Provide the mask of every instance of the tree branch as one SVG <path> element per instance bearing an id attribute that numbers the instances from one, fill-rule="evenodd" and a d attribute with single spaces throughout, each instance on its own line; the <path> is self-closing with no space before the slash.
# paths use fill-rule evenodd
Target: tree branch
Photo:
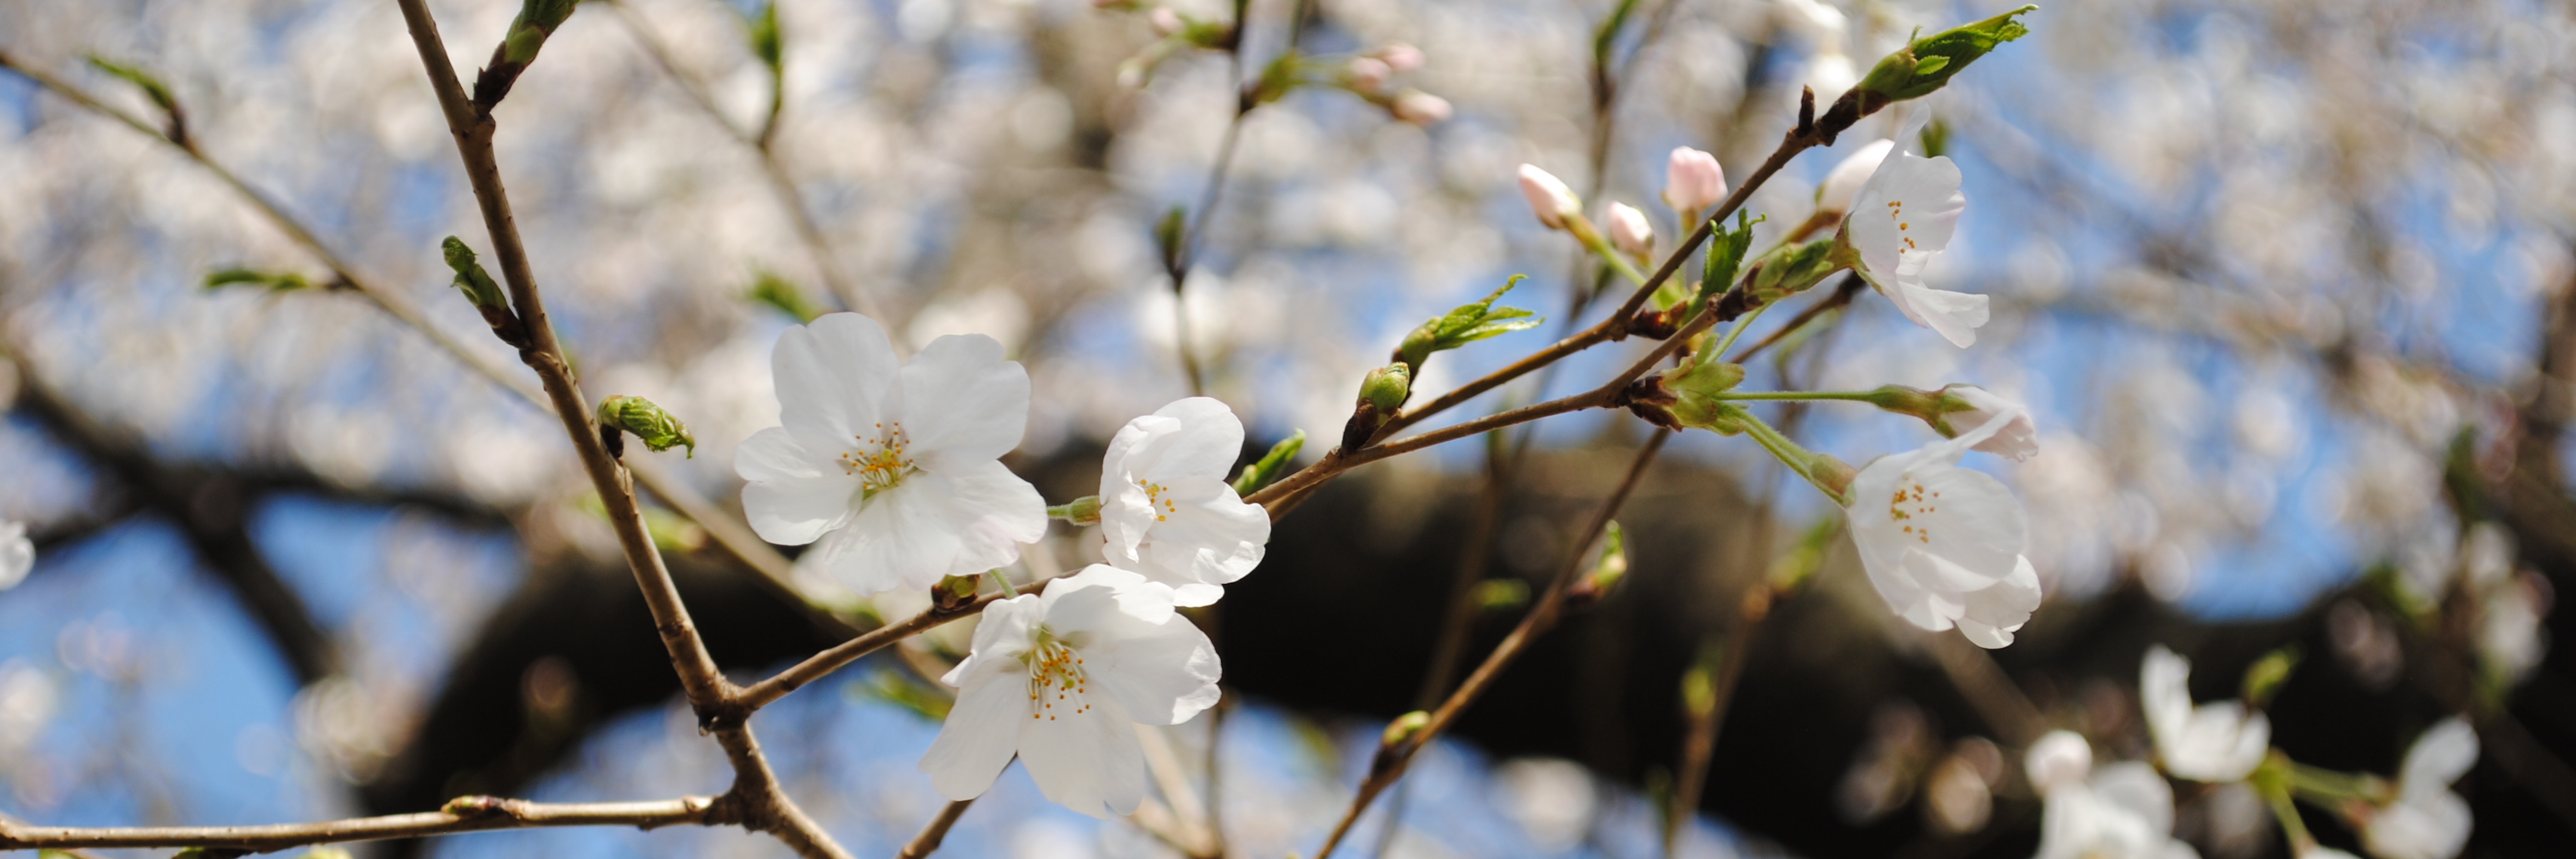
<path id="1" fill-rule="evenodd" d="M 17 61 L 8 53 L 0 49 L 0 66 L 77 105 L 171 144 L 200 167 L 241 195 L 292 241 L 301 246 L 332 271 L 335 278 L 478 373 L 540 409 L 549 407 L 547 395 L 520 375 L 430 322 L 407 296 L 360 273 L 285 210 L 193 144 L 172 139 L 163 130 L 105 104 L 73 84 Z M 725 515 L 682 482 L 672 479 L 648 463 L 638 462 L 635 475 L 653 493 L 705 528 L 723 548 L 786 595 L 796 593 L 787 582 L 788 561 L 738 522 Z"/>
<path id="2" fill-rule="evenodd" d="M 1003 597 L 997 592 L 952 609 L 934 606 L 908 619 L 882 627 L 819 653 L 771 677 L 740 689 L 731 698 L 730 705 L 742 715 L 746 715 L 879 649 L 932 628 L 977 613 Z"/>
<path id="3" fill-rule="evenodd" d="M 924 859 L 936 851 L 943 841 L 945 836 L 974 800 L 966 799 L 947 803 L 916 837 L 906 844 L 898 854 L 898 859 Z"/>
<path id="4" fill-rule="evenodd" d="M 1571 556 L 1536 604 L 1454 693 L 1411 735 L 1381 747 L 1349 808 L 1314 857 L 1327 859 L 1375 797 L 1404 775 L 1413 756 L 1434 740 L 1460 716 L 1537 637 L 1553 627 L 1560 618 L 1569 589 L 1581 573 L 1584 559 L 1641 479 L 1654 458 L 1673 433 L 1659 428 L 1636 454 L 1628 470 L 1573 544 Z"/>
<path id="5" fill-rule="evenodd" d="M 479 796 L 453 799 L 440 811 L 295 824 L 225 827 L 117 827 L 85 828 L 32 826 L 0 819 L 0 850 L 92 848 L 151 848 L 198 847 L 246 853 L 263 853 L 303 846 L 521 828 L 612 825 L 648 829 L 679 824 L 718 825 L 729 823 L 724 800 L 698 797 L 642 802 L 552 804 Z"/>

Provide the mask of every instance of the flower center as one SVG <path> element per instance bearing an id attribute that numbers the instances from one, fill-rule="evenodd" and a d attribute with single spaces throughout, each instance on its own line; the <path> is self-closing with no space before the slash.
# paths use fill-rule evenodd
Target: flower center
<path id="1" fill-rule="evenodd" d="M 879 435 L 872 439 L 864 435 L 854 435 L 858 448 L 841 454 L 838 459 L 846 474 L 857 476 L 861 479 L 863 500 L 900 484 L 906 476 L 916 470 L 912 460 L 907 454 L 909 439 L 899 424 L 878 423 L 874 426 Z"/>
<path id="2" fill-rule="evenodd" d="M 1176 506 L 1174 502 L 1162 498 L 1162 493 L 1170 491 L 1170 487 L 1139 478 L 1136 483 L 1147 492 L 1149 508 L 1160 507 L 1154 511 L 1156 522 L 1166 521 L 1168 514 L 1176 512 Z"/>
<path id="3" fill-rule="evenodd" d="M 1055 720 L 1061 715 L 1054 710 L 1060 703 L 1073 708 L 1068 713 L 1078 715 L 1086 712 L 1094 706 L 1087 702 L 1087 672 L 1079 652 L 1042 626 L 1037 630 L 1035 646 L 1020 658 L 1029 670 L 1028 689 L 1033 708 L 1031 712 L 1032 719 Z"/>
<path id="4" fill-rule="evenodd" d="M 1894 492 L 1890 502 L 1889 513 L 1891 520 L 1904 523 L 1901 532 L 1917 537 L 1920 543 L 1928 544 L 1930 535 L 1930 515 L 1937 512 L 1938 492 L 1928 492 L 1920 482 L 1913 482 L 1908 486 L 1901 486 Z"/>
<path id="5" fill-rule="evenodd" d="M 1916 243 L 1907 233 L 1910 229 L 1910 222 L 1905 221 L 1903 209 L 1904 204 L 1902 200 L 1890 200 L 1887 205 L 1891 219 L 1897 223 L 1904 250 L 1915 250 L 1919 248 Z"/>

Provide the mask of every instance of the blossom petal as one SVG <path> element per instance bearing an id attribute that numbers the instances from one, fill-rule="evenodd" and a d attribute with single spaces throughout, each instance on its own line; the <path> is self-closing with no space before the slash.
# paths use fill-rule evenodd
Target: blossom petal
<path id="1" fill-rule="evenodd" d="M 898 362 L 884 329 L 873 319 L 856 313 L 833 313 L 784 332 L 771 353 L 774 382 L 780 404 L 780 423 L 809 451 L 827 458 L 851 448 L 858 437 L 876 438 L 875 425 L 902 410 L 894 382 Z"/>
<path id="2" fill-rule="evenodd" d="M 945 525 L 959 535 L 959 550 L 942 575 L 968 575 L 1009 565 L 1018 559 L 1021 544 L 1033 543 L 1045 537 L 1047 522 L 1044 499 L 1033 486 L 997 461 L 986 459 L 946 473 L 916 474 L 906 485 L 920 483 L 922 491 L 936 493 L 945 500 L 942 513 Z"/>
<path id="3" fill-rule="evenodd" d="M 1939 334 L 1955 346 L 1965 348 L 1974 344 L 1977 330 L 1990 319 L 1989 296 L 1935 289 L 1899 278 L 1895 290 L 1883 290 L 1910 320 Z"/>
<path id="4" fill-rule="evenodd" d="M 1019 749 L 1022 763 L 1047 799 L 1097 819 L 1133 813 L 1141 803 L 1144 791 L 1144 763 L 1139 741 L 1129 716 L 1108 696 L 1093 695 L 1085 712 L 1071 713 L 1059 706 L 1056 717 L 1021 720 Z"/>
<path id="5" fill-rule="evenodd" d="M 747 522 L 764 541 L 780 545 L 805 545 L 848 525 L 853 520 L 854 504 L 862 488 L 858 478 L 836 474 L 816 477 L 746 482 L 742 493 Z"/>
<path id="6" fill-rule="evenodd" d="M 759 431 L 744 440 L 735 450 L 735 467 L 737 475 L 749 482 L 813 478 L 823 476 L 839 469 L 829 467 L 833 455 L 811 453 L 782 427 L 771 427 Z"/>
<path id="7" fill-rule="evenodd" d="M 1030 381 L 1022 365 L 1005 359 L 1000 343 L 984 335 L 947 335 L 934 340 L 899 371 L 904 406 L 902 425 L 910 441 L 915 464 L 927 472 L 950 472 L 1002 456 L 1018 446 L 1024 436 L 1030 400 Z"/>
<path id="8" fill-rule="evenodd" d="M 831 533 L 815 550 L 825 553 L 821 561 L 840 583 L 863 596 L 891 590 L 928 588 L 950 572 L 960 553 L 961 535 L 951 527 L 947 500 L 920 474 L 903 485 L 879 492 L 842 528 Z"/>
<path id="9" fill-rule="evenodd" d="M 2429 795 L 2453 783 L 2475 765 L 2480 749 L 2477 734 L 2463 719 L 2453 717 L 2444 720 L 2425 732 L 2410 748 L 2401 766 L 2399 777 L 2402 792 L 2411 795 Z"/>
<path id="10" fill-rule="evenodd" d="M 1028 708 L 1025 685 L 1006 673 L 992 672 L 972 679 L 959 695 L 936 739 L 919 763 L 919 770 L 931 776 L 935 788 L 952 801 L 973 799 L 987 790 L 1017 752 Z"/>
<path id="11" fill-rule="evenodd" d="M 1971 642 L 1988 649 L 1997 649 L 2010 645 L 2014 641 L 2013 633 L 2023 626 L 2042 600 L 2042 592 L 2034 568 L 2024 556 L 2019 560 L 2013 573 L 1989 586 L 1966 594 L 1964 612 L 1956 621 L 1958 628 Z"/>

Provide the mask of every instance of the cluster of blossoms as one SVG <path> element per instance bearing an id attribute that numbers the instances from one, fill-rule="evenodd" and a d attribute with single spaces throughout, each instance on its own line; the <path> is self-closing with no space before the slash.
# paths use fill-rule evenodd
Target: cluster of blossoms
<path id="1" fill-rule="evenodd" d="M 2349 852 L 2319 845 L 2291 809 L 2293 800 L 2305 800 L 2337 815 L 2355 829 L 2365 850 L 2378 859 L 2452 859 L 2460 854 L 2472 829 L 2471 810 L 2449 786 L 2474 766 L 2480 750 L 2475 731 L 2458 716 L 2443 720 L 2422 733 L 2405 755 L 2394 785 L 2374 776 L 2337 773 L 2298 764 L 2271 747 L 2268 718 L 2244 700 L 2195 705 L 2188 690 L 2190 662 L 2158 644 L 2147 653 L 2141 669 L 2139 697 L 2163 776 L 2145 760 L 2096 765 L 2089 741 L 2070 730 L 2051 731 L 2026 749 L 2024 764 L 2031 784 L 2045 799 L 2039 859 L 2189 859 L 2198 855 L 2189 845 L 2173 837 L 2174 793 L 2164 776 L 2213 785 L 2245 784 L 2261 795 L 2278 817 L 2298 859 L 2355 859 Z M 2249 674 L 2248 696 L 2264 695 L 2286 675 L 2287 663 L 2267 659 Z"/>
<path id="2" fill-rule="evenodd" d="M 1144 795 L 1136 725 L 1178 725 L 1217 702 L 1221 666 L 1209 639 L 1175 608 L 1211 604 L 1262 560 L 1270 519 L 1224 480 L 1243 443 L 1243 427 L 1224 403 L 1192 397 L 1130 422 L 1108 447 L 1099 496 L 1069 505 L 1068 517 L 1100 524 L 1107 560 L 985 609 L 969 656 L 942 679 L 961 690 L 947 723 L 921 764 L 942 793 L 958 801 L 982 794 L 1015 755 L 1050 799 L 1094 816 L 1133 813 Z M 839 312 L 785 332 L 771 356 L 782 423 L 747 438 L 735 456 L 749 522 L 765 540 L 812 547 L 809 561 L 858 594 L 927 589 L 951 577 L 974 578 L 1016 563 L 1022 546 L 1043 538 L 1051 512 L 1036 489 L 998 461 L 1022 441 L 1031 393 L 1026 371 L 982 335 L 944 336 L 904 362 L 874 319 Z"/>
<path id="3" fill-rule="evenodd" d="M 2028 408 L 1970 384 L 1924 392 L 1892 386 L 1869 392 L 1748 394 L 1732 391 L 1744 374 L 1705 350 L 1658 381 L 1673 400 L 1668 411 L 1649 416 L 1666 425 L 1750 433 L 1842 504 L 1871 582 L 1898 615 L 1928 631 L 1957 630 L 1981 647 L 2004 648 L 2042 600 L 2037 572 L 2023 553 L 2028 516 L 1999 479 L 1959 465 L 1971 449 L 2024 461 L 2037 452 L 2037 428 Z M 1960 347 L 1970 346 L 1988 317 L 1986 296 L 1932 289 L 1923 278 L 1930 261 L 1947 247 L 1965 203 L 1960 170 L 1946 157 L 1921 157 L 1898 143 L 1916 137 L 1926 116 L 1920 113 L 1896 138 L 1866 144 L 1835 167 L 1817 189 L 1815 213 L 1777 248 L 1744 265 L 1757 309 L 1846 269 L 1863 278 L 1912 321 Z M 1729 402 L 1753 399 L 1838 399 L 1863 401 L 1921 418 L 1947 438 L 1914 451 L 1879 458 L 1857 471 L 1796 447 Z M 1542 225 L 1569 233 L 1608 262 L 1644 261 L 1654 248 L 1654 233 L 1643 211 L 1619 202 L 1606 207 L 1607 235 L 1584 216 L 1582 201 L 1561 181 L 1540 167 L 1523 164 L 1519 185 Z M 1723 172 L 1709 153 L 1684 147 L 1671 152 L 1663 198 L 1686 229 L 1727 196 Z M 1709 280 L 1656 302 L 1667 325 L 1701 311 L 1681 295 L 1716 296 L 1729 286 L 1712 279 L 1727 269 L 1711 261 Z M 1833 237 L 1802 244 L 1800 239 L 1831 226 Z"/>

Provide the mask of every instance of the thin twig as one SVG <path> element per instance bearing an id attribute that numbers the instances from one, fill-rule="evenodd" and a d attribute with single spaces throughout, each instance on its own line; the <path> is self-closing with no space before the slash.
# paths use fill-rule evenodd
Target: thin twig
<path id="1" fill-rule="evenodd" d="M 941 845 L 945 836 L 975 800 L 971 798 L 947 803 L 916 837 L 906 844 L 897 855 L 897 859 L 924 859 L 936 851 Z"/>
<path id="2" fill-rule="evenodd" d="M 683 824 L 714 825 L 725 823 L 722 804 L 704 796 L 645 802 L 551 804 L 487 797 L 466 797 L 449 802 L 442 811 L 294 824 L 222 827 L 108 827 L 90 828 L 33 826 L 0 819 L 0 850 L 94 848 L 151 848 L 200 847 L 248 852 L 268 852 L 304 846 L 519 828 L 578 826 L 633 826 L 644 829 Z"/>
<path id="3" fill-rule="evenodd" d="M 729 705 L 745 714 L 758 709 L 879 649 L 932 628 L 979 612 L 1004 596 L 997 593 L 984 596 L 958 608 L 946 609 L 935 606 L 903 621 L 882 627 L 821 652 L 773 676 L 735 691 Z"/>
<path id="4" fill-rule="evenodd" d="M 469 367 L 518 397 L 542 409 L 551 407 L 546 394 L 523 375 L 433 324 L 404 294 L 363 275 L 283 208 L 194 145 L 171 140 L 162 130 L 102 102 L 71 83 L 18 62 L 5 51 L 0 51 L 0 65 L 82 108 L 117 121 L 170 144 L 257 209 L 276 227 L 332 271 L 337 283 L 344 284 Z M 790 563 L 738 522 L 723 513 L 686 485 L 644 460 L 630 466 L 642 484 L 684 516 L 698 523 L 728 552 L 761 576 L 772 591 L 792 596 L 797 592 L 786 582 Z M 818 619 L 841 623 L 820 611 Z"/>
<path id="5" fill-rule="evenodd" d="M 1542 634 L 1552 628 L 1560 618 L 1568 590 L 1584 568 L 1583 560 L 1640 481 L 1653 459 L 1672 435 L 1672 430 L 1658 429 L 1637 453 L 1623 477 L 1574 542 L 1571 555 L 1531 610 L 1465 681 L 1429 717 L 1422 727 L 1392 745 L 1381 747 L 1353 801 L 1324 844 L 1317 851 L 1314 859 L 1327 859 L 1375 797 L 1404 775 L 1414 755 L 1433 741 L 1497 680 L 1502 672 Z"/>
<path id="6" fill-rule="evenodd" d="M 847 859 L 851 856 L 786 796 L 743 714 L 727 708 L 736 691 L 720 672 L 698 632 L 644 524 L 628 471 L 606 449 L 552 329 L 503 185 L 492 144 L 496 126 L 487 106 L 466 99 L 424 0 L 399 0 L 406 24 L 447 119 L 510 294 L 510 304 L 526 334 L 520 357 L 540 378 L 602 502 L 689 701 L 724 750 L 735 772 L 735 782 L 724 798 L 741 809 L 740 823 L 749 829 L 768 832 L 806 859 Z"/>

